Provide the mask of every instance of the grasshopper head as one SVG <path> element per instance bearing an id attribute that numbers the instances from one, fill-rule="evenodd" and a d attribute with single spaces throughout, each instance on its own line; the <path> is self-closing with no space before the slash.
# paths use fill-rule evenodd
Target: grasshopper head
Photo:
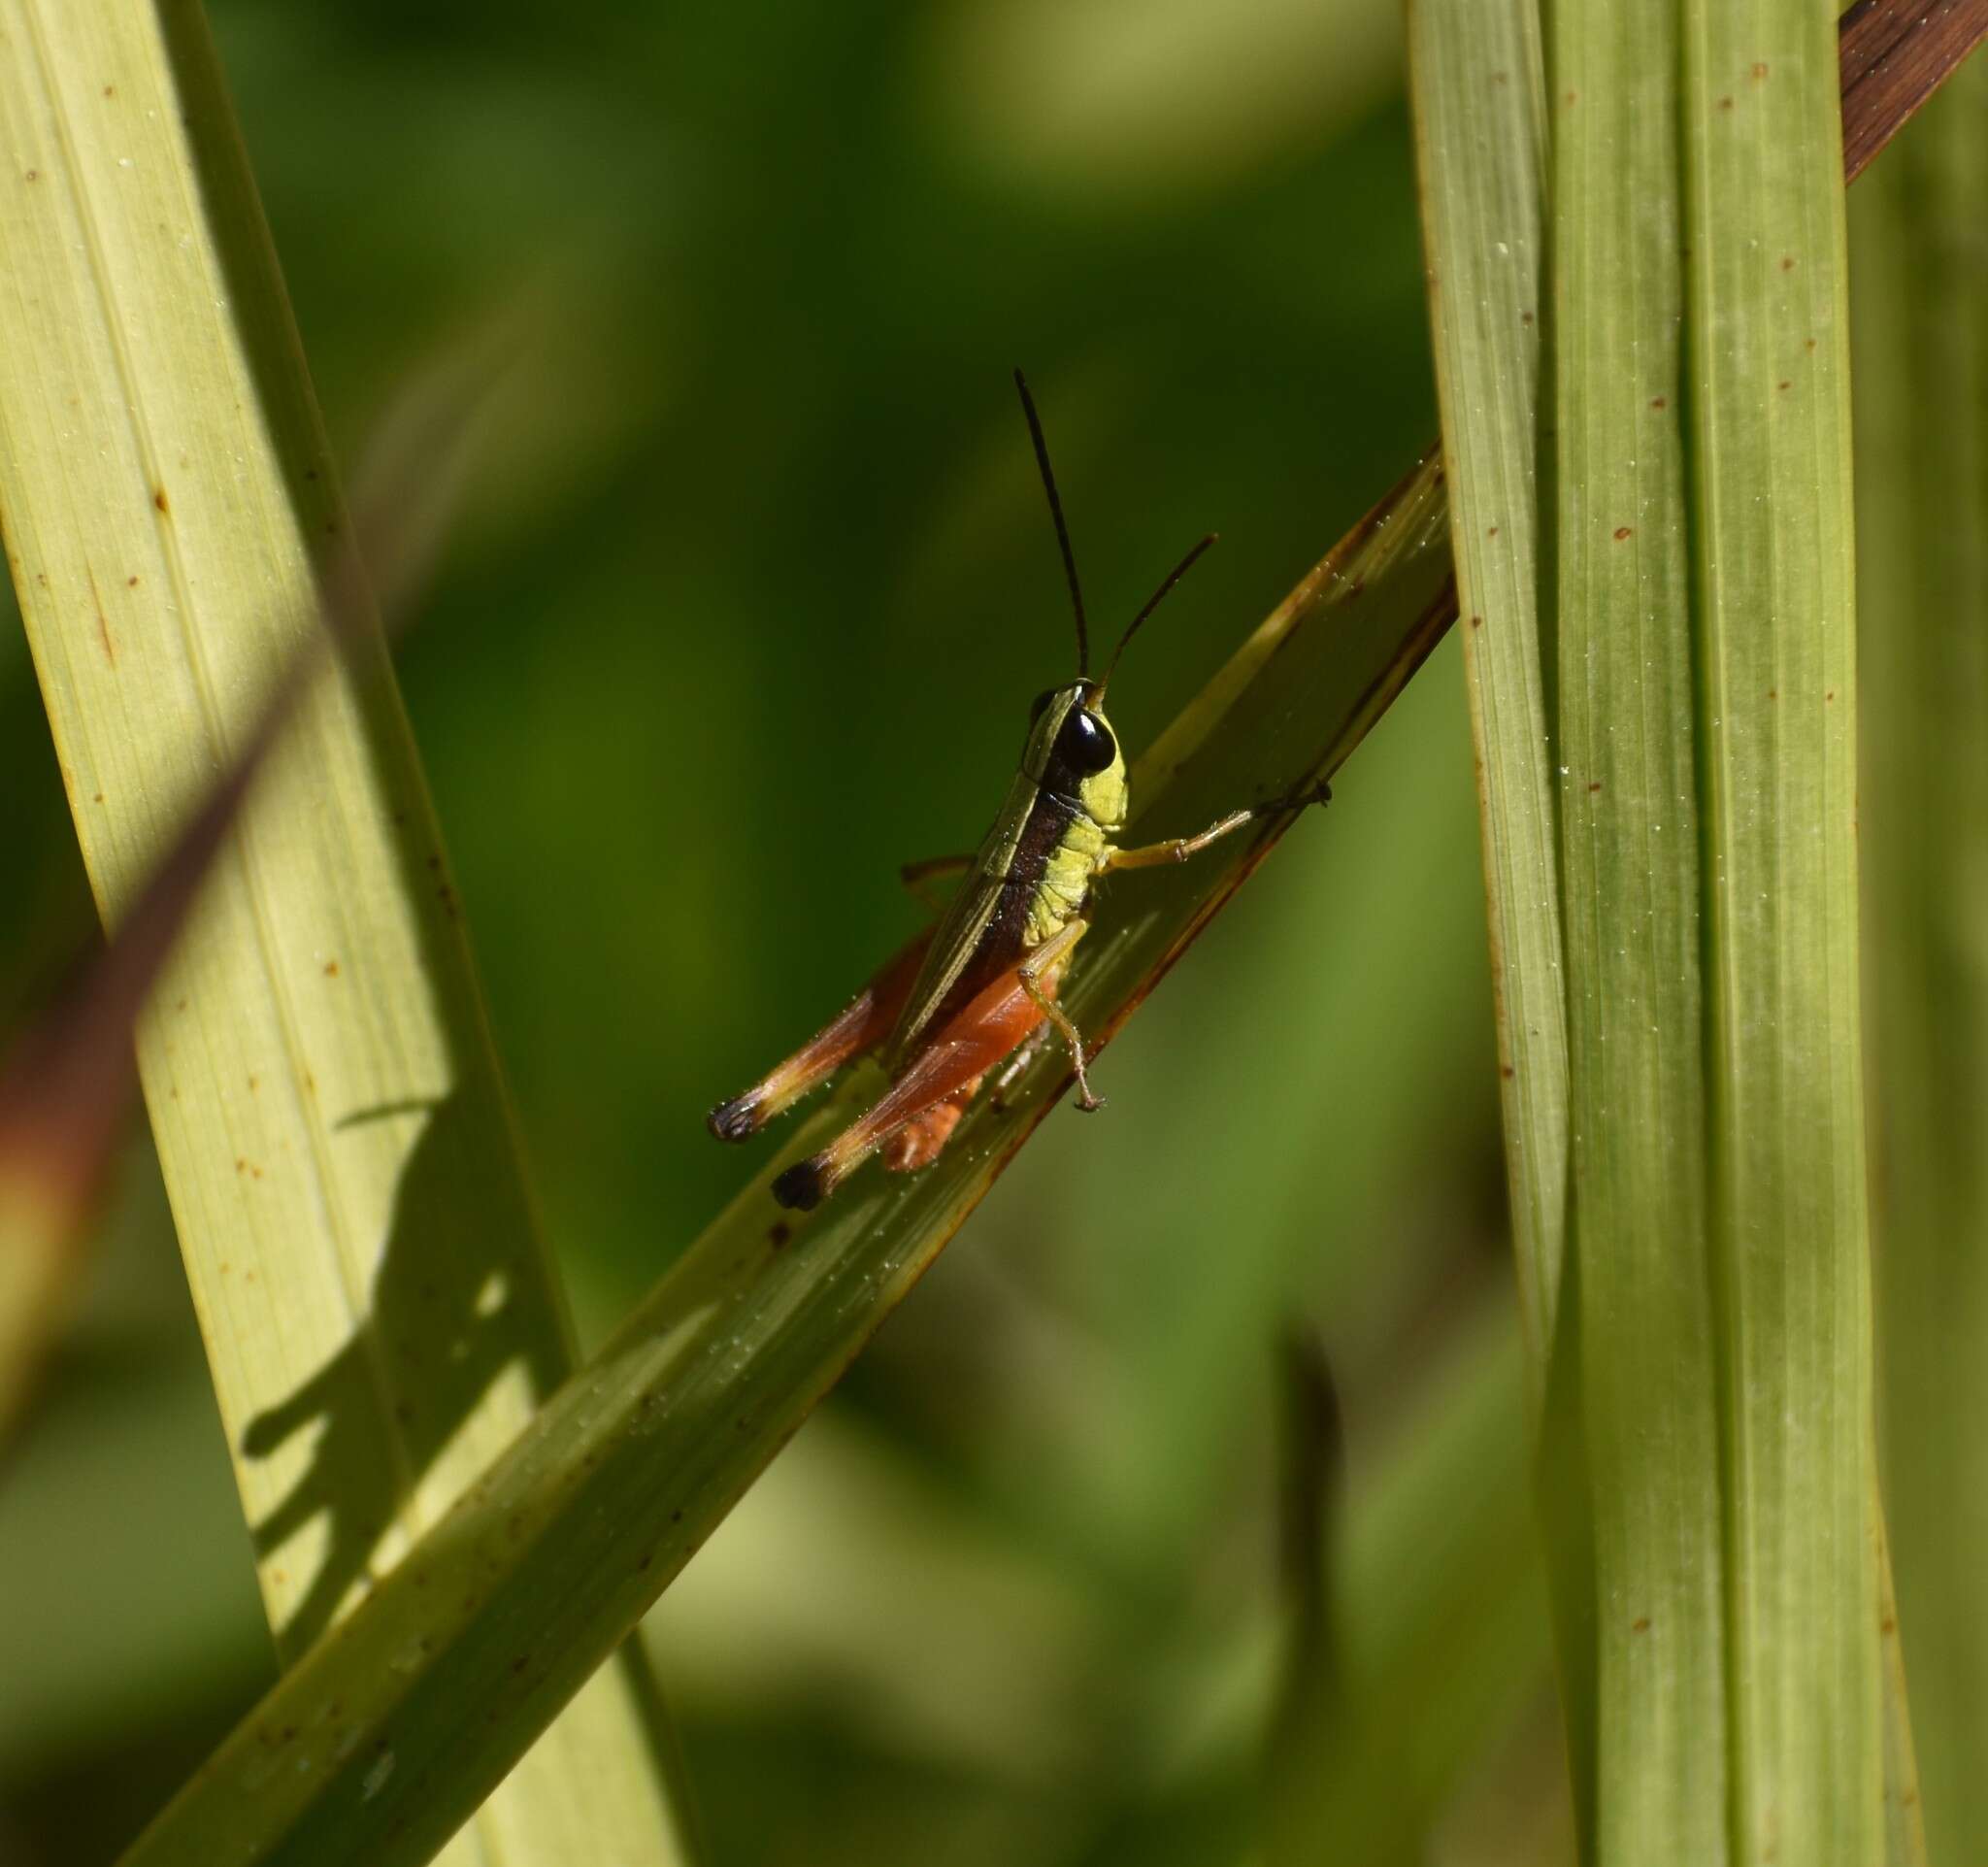
<path id="1" fill-rule="evenodd" d="M 1129 783 L 1117 739 L 1103 712 L 1104 694 L 1123 650 L 1160 602 L 1216 538 L 1209 532 L 1187 552 L 1123 632 L 1101 680 L 1091 677 L 1088 630 L 1075 557 L 1038 413 L 1021 371 L 1014 375 L 1055 529 L 1074 611 L 1079 679 L 1037 698 L 1022 768 L 1042 788 L 1084 811 L 1100 827 L 1112 832 L 1123 827 L 1129 813 Z"/>
<path id="2" fill-rule="evenodd" d="M 1030 736 L 1023 757 L 1023 769 L 1041 787 L 1080 807 L 1101 827 L 1113 831 L 1123 826 L 1129 810 L 1129 788 L 1125 764 L 1117 737 L 1102 711 L 1103 685 L 1088 680 L 1080 680 L 1042 693 L 1034 704 Z"/>

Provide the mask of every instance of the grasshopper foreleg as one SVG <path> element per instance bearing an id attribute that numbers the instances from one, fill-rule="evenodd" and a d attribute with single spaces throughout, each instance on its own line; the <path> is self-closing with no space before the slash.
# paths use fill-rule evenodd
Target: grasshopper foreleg
<path id="1" fill-rule="evenodd" d="M 1107 849 L 1094 869 L 1098 875 L 1185 861 L 1250 821 L 1330 802 L 1330 785 L 1321 780 L 1268 803 L 1232 812 L 1199 833 L 1131 849 Z"/>
<path id="2" fill-rule="evenodd" d="M 1063 1038 L 1071 1053 L 1079 1090 L 1078 1109 L 1093 1113 L 1105 1107 L 1104 1100 L 1094 1095 L 1087 1081 L 1087 1056 L 1082 1037 L 1072 1019 L 1053 999 L 1051 983 L 1067 962 L 1070 950 L 1086 930 L 1088 922 L 1080 917 L 1072 919 L 1029 954 L 1016 969 L 1017 977 L 1030 999 Z"/>
<path id="3" fill-rule="evenodd" d="M 812 1209 L 872 1153 L 916 1126 L 921 1132 L 908 1138 L 896 1163 L 905 1169 L 924 1164 L 944 1146 L 964 1108 L 984 1074 L 1001 1063 L 1042 1023 L 1043 1014 L 1016 967 L 1002 974 L 909 1060 L 886 1094 L 821 1151 L 786 1169 L 774 1181 L 773 1193 L 780 1205 L 801 1211 Z"/>

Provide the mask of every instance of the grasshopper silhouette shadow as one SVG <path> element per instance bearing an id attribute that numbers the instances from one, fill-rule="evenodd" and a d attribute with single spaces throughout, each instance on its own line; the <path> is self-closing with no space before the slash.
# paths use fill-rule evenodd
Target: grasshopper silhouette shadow
<path id="1" fill-rule="evenodd" d="M 310 1462 L 286 1495 L 250 1528 L 258 1558 L 266 1558 L 320 1515 L 330 1517 L 328 1547 L 310 1587 L 277 1634 L 280 1651 L 292 1658 L 323 1633 L 352 1584 L 366 1573 L 379 1542 L 421 1478 L 495 1380 L 514 1363 L 523 1363 L 535 1391 L 545 1394 L 558 1382 L 559 1345 L 551 1336 L 553 1306 L 542 1299 L 543 1267 L 519 1239 L 498 1252 L 477 1213 L 463 1211 L 460 1150 L 478 1129 L 454 1094 L 436 1104 L 403 1172 L 368 1312 L 345 1346 L 287 1398 L 253 1417 L 243 1434 L 243 1450 L 251 1458 L 265 1458 L 305 1431 L 315 1429 Z M 409 1112 L 402 1105 L 350 1116 L 341 1126 Z"/>

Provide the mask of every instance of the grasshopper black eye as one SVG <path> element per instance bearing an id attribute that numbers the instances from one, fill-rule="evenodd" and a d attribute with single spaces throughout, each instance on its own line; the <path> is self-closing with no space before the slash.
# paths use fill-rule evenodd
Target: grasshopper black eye
<path id="1" fill-rule="evenodd" d="M 1096 715 L 1078 706 L 1073 709 L 1059 734 L 1055 750 L 1058 760 L 1084 775 L 1094 775 L 1109 768 L 1117 754 L 1116 743 L 1109 726 Z"/>

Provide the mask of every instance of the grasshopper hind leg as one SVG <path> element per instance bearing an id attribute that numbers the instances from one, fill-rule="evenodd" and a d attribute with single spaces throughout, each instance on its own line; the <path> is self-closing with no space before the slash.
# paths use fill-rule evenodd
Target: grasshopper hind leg
<path id="1" fill-rule="evenodd" d="M 851 1060 L 876 1048 L 887 1037 L 912 985 L 931 935 L 925 934 L 899 951 L 870 982 L 846 1009 L 791 1056 L 744 1092 L 712 1109 L 706 1119 L 709 1129 L 719 1141 L 736 1142 L 749 1139 Z"/>
<path id="2" fill-rule="evenodd" d="M 886 1170 L 895 1173 L 916 1172 L 936 1161 L 980 1088 L 982 1077 L 977 1074 L 948 1095 L 911 1116 L 876 1145 Z M 794 1210 L 812 1210 L 856 1162 L 841 1165 L 832 1162 L 833 1149 L 797 1164 L 777 1178 L 773 1189 L 778 1202 Z"/>
<path id="3" fill-rule="evenodd" d="M 941 1153 L 981 1086 L 982 1075 L 976 1075 L 941 1099 L 922 1108 L 878 1137 L 870 1130 L 882 1129 L 889 1116 L 874 1120 L 875 1110 L 825 1150 L 790 1167 L 775 1179 L 772 1189 L 778 1203 L 792 1210 L 811 1211 L 872 1151 L 880 1151 L 885 1170 L 898 1173 L 915 1172 L 933 1163 Z"/>
<path id="4" fill-rule="evenodd" d="M 937 1159 L 978 1092 L 983 1079 L 977 1076 L 965 1084 L 951 1096 L 915 1117 L 885 1141 L 880 1151 L 885 1171 L 904 1174 L 923 1169 Z"/>
<path id="5" fill-rule="evenodd" d="M 888 1091 L 822 1151 L 786 1169 L 772 1184 L 776 1200 L 791 1210 L 812 1210 L 872 1153 L 884 1150 L 886 1165 L 907 1172 L 929 1164 L 944 1147 L 988 1072 L 997 1069 L 1038 1031 L 1056 988 L 1073 936 L 1030 977 L 1026 965 L 1011 968 L 998 977 L 910 1060 Z"/>
<path id="6" fill-rule="evenodd" d="M 874 994 L 867 991 L 798 1051 L 739 1095 L 712 1109 L 706 1122 L 712 1136 L 724 1142 L 741 1142 L 751 1138 L 847 1062 L 879 1041 L 889 1027 L 875 1016 Z"/>

